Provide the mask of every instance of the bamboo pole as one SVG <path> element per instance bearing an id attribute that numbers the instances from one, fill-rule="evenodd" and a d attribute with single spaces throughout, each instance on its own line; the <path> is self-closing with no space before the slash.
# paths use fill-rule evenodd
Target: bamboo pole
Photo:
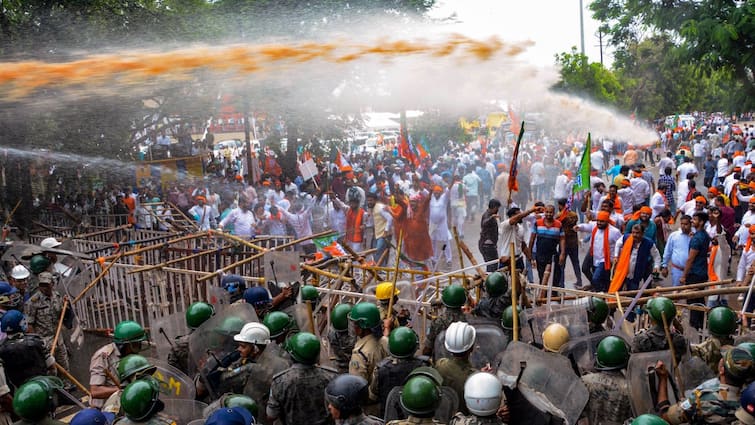
<path id="1" fill-rule="evenodd" d="M 394 272 L 391 283 L 391 296 L 389 302 L 387 317 L 388 319 L 392 319 L 393 314 L 393 307 L 395 296 L 395 292 L 396 284 L 398 277 L 400 258 L 403 242 L 404 237 L 402 228 L 399 233 L 399 238 L 397 242 L 396 256 L 396 260 Z"/>
<path id="2" fill-rule="evenodd" d="M 133 226 L 130 224 L 124 224 L 126 225 L 121 225 L 114 228 L 111 228 L 98 231 L 89 233 L 73 235 L 75 239 L 85 239 L 90 237 L 97 236 L 104 234 L 115 232 L 129 228 Z"/>
<path id="3" fill-rule="evenodd" d="M 467 277 L 461 274 L 455 274 L 455 271 L 450 274 L 445 274 L 441 272 L 437 271 L 431 271 L 408 269 L 404 269 L 400 268 L 399 271 L 400 273 L 420 275 L 428 277 L 437 276 L 443 274 L 444 277 L 449 276 L 460 279 Z M 357 268 L 365 270 L 371 270 L 391 272 L 395 269 L 392 267 L 363 265 L 359 264 L 354 264 L 353 268 Z M 471 266 L 464 269 L 467 270 L 475 268 L 475 266 Z M 482 266 L 485 264 L 479 264 L 476 266 Z"/>
<path id="4" fill-rule="evenodd" d="M 348 281 L 350 282 L 353 281 L 353 278 L 336 274 L 328 271 L 324 270 L 305 264 L 301 264 L 300 267 L 303 269 L 327 278 L 332 279 Z"/>
<path id="5" fill-rule="evenodd" d="M 199 227 L 195 220 L 192 219 L 185 215 L 177 206 L 170 202 L 166 202 L 166 204 L 170 205 L 174 211 L 178 213 L 185 221 L 189 223 L 189 224 L 193 229 L 195 231 L 199 230 Z"/>
<path id="6" fill-rule="evenodd" d="M 63 233 L 44 224 L 34 220 L 32 220 L 32 223 L 37 226 L 42 228 L 43 229 L 55 234 L 64 238 L 65 238 L 69 237 L 67 235 Z"/>
<path id="7" fill-rule="evenodd" d="M 22 199 L 19 199 L 15 206 L 6 218 L 4 222 L 3 227 L 7 227 L 10 222 L 11 221 L 13 216 L 22 203 Z"/>
<path id="8" fill-rule="evenodd" d="M 111 263 L 107 265 L 95 279 L 82 290 L 70 304 L 75 304 L 105 276 L 112 266 L 116 264 L 119 259 L 124 255 L 121 252 Z"/>
<path id="9" fill-rule="evenodd" d="M 553 291 L 562 293 L 573 294 L 579 297 L 584 297 L 593 296 L 605 299 L 606 300 L 615 300 L 615 296 L 610 294 L 600 292 L 596 292 L 574 289 L 555 287 L 554 286 Z M 547 289 L 547 285 L 534 284 L 528 284 L 527 286 L 542 290 Z M 626 301 L 628 302 L 633 299 L 625 296 L 621 296 L 622 301 Z"/>
<path id="10" fill-rule="evenodd" d="M 689 289 L 693 289 L 704 288 L 711 285 L 727 285 L 735 282 L 733 279 L 727 279 L 727 280 L 703 282 L 703 283 L 691 284 L 673 287 L 663 287 L 649 288 L 643 291 L 642 290 L 643 294 L 649 294 L 681 291 Z M 640 290 L 632 290 L 630 291 L 619 291 L 619 294 L 623 296 L 632 296 L 637 294 Z"/>
<path id="11" fill-rule="evenodd" d="M 229 248 L 229 246 L 225 246 L 220 248 L 202 251 L 198 253 L 183 257 L 177 258 L 154 265 L 147 266 L 127 271 L 126 274 L 131 274 L 144 272 L 166 267 L 170 265 L 194 259 L 208 254 L 212 254 L 217 252 L 217 251 Z"/>
<path id="12" fill-rule="evenodd" d="M 231 241 L 239 243 L 247 247 L 254 249 L 258 251 L 264 252 L 268 251 L 268 249 L 260 246 L 237 236 L 233 235 L 220 231 L 212 231 L 212 234 L 216 234 L 225 239 L 231 240 Z"/>
<path id="13" fill-rule="evenodd" d="M 160 249 L 166 246 L 179 242 L 200 238 L 206 236 L 208 232 L 207 231 L 204 231 L 191 235 L 184 236 L 166 241 L 162 243 L 139 248 L 118 254 L 116 254 L 106 257 L 104 257 L 107 262 L 114 258 L 122 256 L 126 257 L 135 255 L 139 254 L 143 252 Z M 145 241 L 136 241 L 142 243 Z"/>
<path id="14" fill-rule="evenodd" d="M 461 248 L 460 241 L 458 233 L 456 226 L 452 226 L 452 231 L 456 247 L 458 252 L 459 258 L 459 264 L 462 269 L 464 269 L 464 255 Z M 468 285 L 467 282 L 467 278 L 466 273 L 462 272 L 463 277 L 462 278 L 462 285 L 466 290 Z"/>
<path id="15" fill-rule="evenodd" d="M 515 248 L 515 242 L 510 242 L 510 254 L 511 286 L 512 311 L 513 315 L 513 341 L 519 341 L 519 320 L 517 306 L 518 306 L 517 291 L 517 284 L 516 280 L 518 274 L 516 269 Z"/>
<path id="16" fill-rule="evenodd" d="M 62 374 L 78 388 L 84 393 L 91 399 L 91 395 L 90 391 L 77 380 L 76 380 L 74 376 L 59 364 L 56 361 L 55 365 L 56 369 Z"/>
<path id="17" fill-rule="evenodd" d="M 221 269 L 204 276 L 197 279 L 197 282 L 202 282 L 210 279 L 222 273 L 262 257 L 266 252 L 277 251 L 311 239 L 328 235 L 334 233 L 330 230 L 326 231 L 301 238 L 279 245 L 267 251 L 258 253 L 229 265 L 224 267 Z"/>
<path id="18" fill-rule="evenodd" d="M 69 301 L 67 297 L 64 300 L 64 301 L 59 319 L 57 325 L 55 334 L 50 349 L 50 355 L 54 357 L 55 352 L 57 348 L 57 344 L 61 333 L 64 319 L 66 311 L 69 306 Z"/>

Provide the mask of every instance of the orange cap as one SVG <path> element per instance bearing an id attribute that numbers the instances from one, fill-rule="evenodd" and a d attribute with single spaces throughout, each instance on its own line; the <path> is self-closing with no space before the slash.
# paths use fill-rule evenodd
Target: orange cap
<path id="1" fill-rule="evenodd" d="M 597 220 L 604 221 L 610 221 L 610 214 L 606 211 L 599 211 L 597 215 Z"/>
<path id="2" fill-rule="evenodd" d="M 697 196 L 695 199 L 696 203 L 697 202 L 707 203 L 708 202 L 706 198 L 702 196 Z"/>
<path id="3" fill-rule="evenodd" d="M 644 206 L 639 209 L 640 213 L 652 214 L 652 210 L 651 208 L 647 206 Z"/>

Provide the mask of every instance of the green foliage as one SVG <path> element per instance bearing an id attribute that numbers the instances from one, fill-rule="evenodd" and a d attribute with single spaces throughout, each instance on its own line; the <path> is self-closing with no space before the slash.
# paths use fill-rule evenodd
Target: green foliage
<path id="1" fill-rule="evenodd" d="M 577 52 L 577 48 L 573 46 L 571 52 L 556 55 L 556 60 L 561 69 L 561 79 L 554 88 L 571 94 L 582 95 L 600 103 L 614 105 L 619 101 L 622 94 L 622 87 L 614 74 L 599 63 L 589 63 L 587 56 Z"/>
<path id="2" fill-rule="evenodd" d="M 459 142 L 468 142 L 472 140 L 472 136 L 465 133 L 461 128 L 459 124 L 459 115 L 454 115 L 444 114 L 438 110 L 430 110 L 409 124 L 411 136 L 415 144 L 424 140 L 429 151 L 428 152 L 433 158 L 437 158 L 443 151 L 444 147 L 449 140 L 453 140 Z"/>

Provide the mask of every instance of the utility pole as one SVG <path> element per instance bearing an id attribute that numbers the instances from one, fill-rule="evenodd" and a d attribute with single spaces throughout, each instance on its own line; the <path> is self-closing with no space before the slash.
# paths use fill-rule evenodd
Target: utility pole
<path id="1" fill-rule="evenodd" d="M 580 34 L 581 50 L 581 54 L 585 56 L 585 48 L 584 25 L 584 11 L 583 0 L 579 0 L 579 5 L 580 11 L 579 12 L 580 19 Z"/>
<path id="2" fill-rule="evenodd" d="M 602 66 L 603 64 L 603 34 L 601 29 L 599 29 L 598 32 L 599 45 L 600 57 L 600 62 Z"/>

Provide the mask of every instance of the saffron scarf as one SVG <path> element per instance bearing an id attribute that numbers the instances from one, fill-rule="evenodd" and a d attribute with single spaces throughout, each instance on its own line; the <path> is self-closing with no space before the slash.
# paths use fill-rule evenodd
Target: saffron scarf
<path id="1" fill-rule="evenodd" d="M 611 266 L 611 262 L 609 238 L 609 226 L 604 229 L 603 247 L 604 257 L 604 270 L 610 270 Z M 591 243 L 590 248 L 590 255 L 593 256 L 593 249 L 594 243 L 598 228 L 596 224 L 592 231 Z"/>
<path id="2" fill-rule="evenodd" d="M 630 234 L 625 240 L 619 257 L 617 261 L 615 271 L 609 287 L 609 293 L 614 293 L 619 291 L 623 285 L 629 269 L 631 259 L 631 255 L 633 247 L 633 236 Z"/>

